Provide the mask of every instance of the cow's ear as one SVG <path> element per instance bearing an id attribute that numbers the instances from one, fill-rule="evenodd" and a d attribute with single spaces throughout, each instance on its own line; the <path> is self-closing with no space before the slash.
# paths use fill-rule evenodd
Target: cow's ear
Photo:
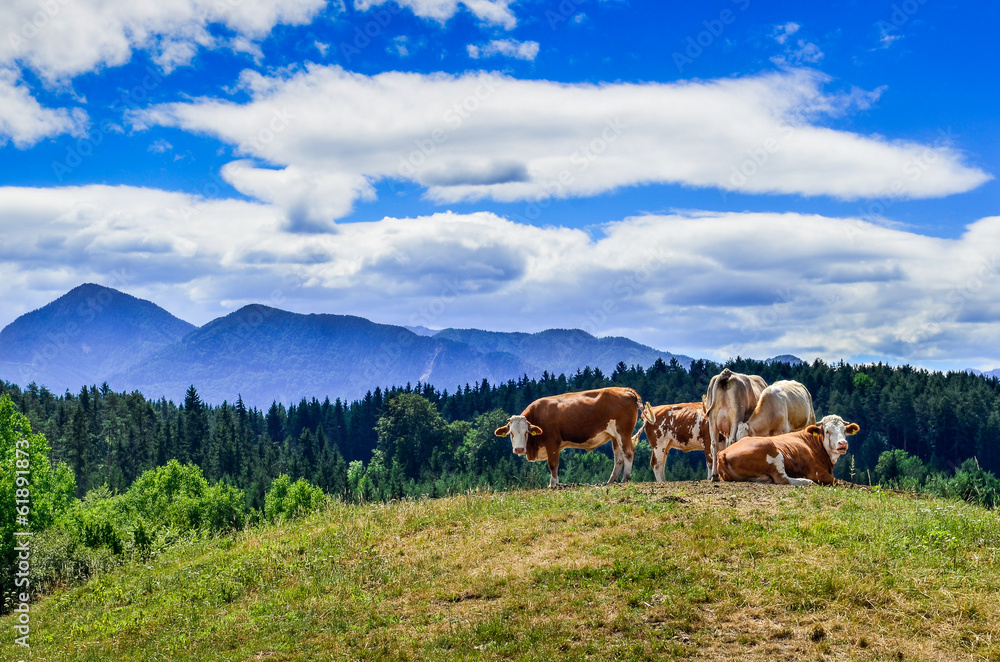
<path id="1" fill-rule="evenodd" d="M 496 429 L 494 434 L 499 437 L 506 437 L 509 433 L 509 424 Z"/>
<path id="2" fill-rule="evenodd" d="M 845 428 L 845 434 L 852 435 L 857 434 L 860 429 L 857 423 L 849 423 Z"/>
<path id="3" fill-rule="evenodd" d="M 809 434 L 816 436 L 821 436 L 822 430 L 819 426 L 815 425 L 810 425 L 804 430 Z"/>
<path id="4" fill-rule="evenodd" d="M 530 434 L 533 436 L 541 435 L 543 432 L 541 428 L 535 425 L 531 425 L 530 428 Z"/>

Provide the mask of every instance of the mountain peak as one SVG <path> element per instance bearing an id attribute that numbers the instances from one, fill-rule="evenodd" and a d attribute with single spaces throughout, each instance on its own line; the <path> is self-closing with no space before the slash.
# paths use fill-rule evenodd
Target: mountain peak
<path id="1" fill-rule="evenodd" d="M 0 332 L 0 378 L 22 384 L 33 382 L 44 385 L 54 392 L 61 392 L 68 388 L 75 390 L 86 384 L 99 383 L 121 368 L 135 363 L 186 335 L 195 327 L 152 303 L 112 288 L 93 283 L 83 283 L 43 307 L 20 316 Z"/>

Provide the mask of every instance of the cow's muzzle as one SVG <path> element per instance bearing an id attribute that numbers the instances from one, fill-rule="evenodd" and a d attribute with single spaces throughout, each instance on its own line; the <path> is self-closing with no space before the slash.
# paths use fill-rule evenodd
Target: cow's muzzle
<path id="1" fill-rule="evenodd" d="M 525 448 L 517 448 L 513 449 L 513 452 L 518 455 L 524 455 L 526 451 L 525 452 Z"/>
<path id="2" fill-rule="evenodd" d="M 843 454 L 847 452 L 848 448 L 848 443 L 846 442 L 842 442 L 838 444 L 836 448 L 837 452 Z"/>

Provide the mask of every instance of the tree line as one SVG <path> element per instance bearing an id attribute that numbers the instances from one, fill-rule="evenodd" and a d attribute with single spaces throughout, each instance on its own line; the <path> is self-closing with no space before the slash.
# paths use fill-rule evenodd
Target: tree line
<path id="1" fill-rule="evenodd" d="M 541 472 L 511 454 L 507 442 L 493 437 L 492 430 L 537 398 L 564 392 L 617 385 L 633 387 L 651 404 L 699 401 L 711 379 L 723 366 L 699 360 L 688 367 L 660 360 L 647 369 L 619 364 L 611 376 L 589 367 L 570 375 L 527 377 L 497 385 L 484 381 L 448 392 L 423 384 L 376 388 L 357 401 L 305 399 L 287 406 L 274 402 L 266 411 L 247 407 L 237 393 L 235 402 L 211 406 L 202 401 L 194 385 L 189 388 L 183 402 L 146 399 L 140 392 L 117 393 L 104 384 L 58 395 L 33 384 L 24 389 L 3 382 L 0 387 L 27 416 L 33 429 L 49 440 L 53 465 L 63 461 L 75 475 L 77 497 L 104 485 L 113 493 L 123 493 L 142 473 L 174 459 L 199 466 L 210 483 L 222 482 L 244 490 L 247 508 L 263 509 L 265 492 L 278 475 L 304 479 L 341 498 L 389 498 L 422 493 L 436 495 L 475 485 L 535 484 Z M 851 453 L 837 465 L 838 477 L 871 483 L 882 452 L 898 449 L 920 460 L 930 473 L 949 473 L 973 457 L 983 470 L 1000 474 L 1000 381 L 960 372 L 940 373 L 905 366 L 830 364 L 819 361 L 795 365 L 738 359 L 725 365 L 736 371 L 761 375 L 769 384 L 781 378 L 801 381 L 811 392 L 818 418 L 832 412 L 860 425 L 861 433 L 851 441 Z M 602 479 L 610 445 L 588 460 L 571 452 L 566 458 L 570 477 Z M 697 478 L 704 471 L 698 458 L 671 457 L 670 478 Z M 648 460 L 648 448 L 636 459 L 637 479 L 652 479 L 640 470 Z"/>

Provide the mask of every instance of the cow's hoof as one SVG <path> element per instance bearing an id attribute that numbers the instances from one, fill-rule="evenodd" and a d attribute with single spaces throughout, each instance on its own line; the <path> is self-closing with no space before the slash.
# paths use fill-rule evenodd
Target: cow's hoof
<path id="1" fill-rule="evenodd" d="M 715 475 L 710 478 L 711 482 L 715 483 L 720 482 L 720 479 L 718 475 Z"/>

